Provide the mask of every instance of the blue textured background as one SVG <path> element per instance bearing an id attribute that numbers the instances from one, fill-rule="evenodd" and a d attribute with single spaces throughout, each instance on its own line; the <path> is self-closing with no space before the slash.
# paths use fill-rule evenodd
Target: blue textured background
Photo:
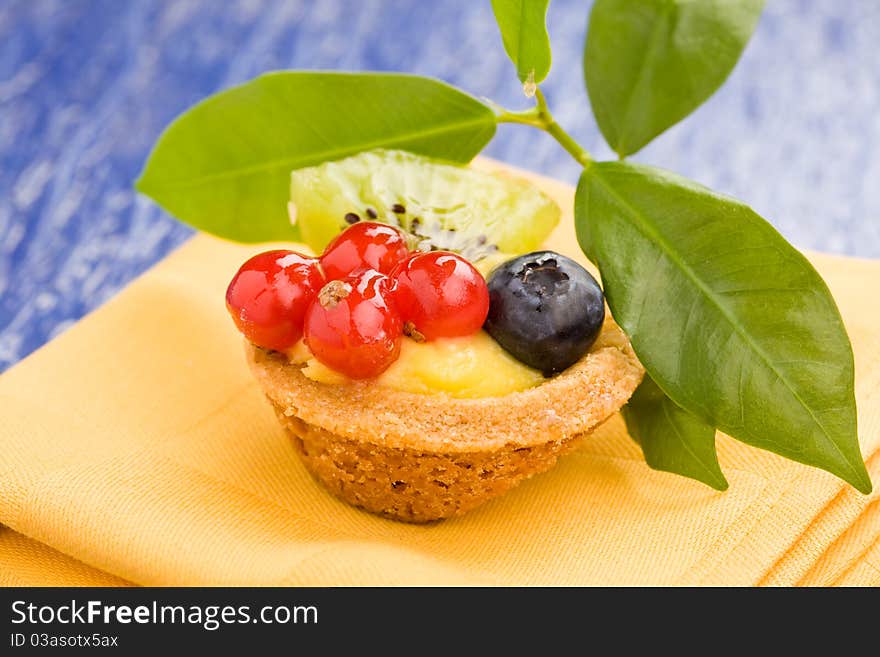
<path id="1" fill-rule="evenodd" d="M 474 93 L 514 107 L 525 105 L 512 66 L 503 54 L 488 0 L 324 0 L 309 2 L 291 0 L 0 0 L 0 370 L 7 368 L 98 305 L 192 234 L 130 188 L 155 138 L 174 116 L 205 95 L 274 68 L 311 68 L 402 70 L 440 77 Z M 670 168 L 747 201 L 801 247 L 872 257 L 880 256 L 880 6 L 877 0 L 770 0 L 755 36 L 730 80 L 706 105 L 644 150 L 636 159 Z M 611 157 L 592 120 L 582 82 L 580 62 L 589 1 L 552 0 L 549 21 L 555 63 L 544 88 L 560 122 L 598 157 Z M 579 171 L 574 163 L 550 138 L 522 126 L 502 126 L 487 153 L 502 160 L 574 182 Z"/>

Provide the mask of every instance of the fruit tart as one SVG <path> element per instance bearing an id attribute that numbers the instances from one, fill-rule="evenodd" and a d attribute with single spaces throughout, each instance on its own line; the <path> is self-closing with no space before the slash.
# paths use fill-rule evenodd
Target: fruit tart
<path id="1" fill-rule="evenodd" d="M 559 207 L 528 183 L 430 160 L 402 152 L 377 151 L 292 173 L 291 215 L 316 256 L 286 249 L 260 253 L 243 264 L 227 288 L 226 303 L 234 322 L 245 337 L 245 355 L 253 373 L 307 469 L 334 494 L 357 507 L 405 522 L 427 522 L 459 515 L 547 469 L 626 403 L 644 374 L 624 334 L 608 315 L 599 283 L 581 265 L 560 254 L 536 248 L 558 222 Z"/>

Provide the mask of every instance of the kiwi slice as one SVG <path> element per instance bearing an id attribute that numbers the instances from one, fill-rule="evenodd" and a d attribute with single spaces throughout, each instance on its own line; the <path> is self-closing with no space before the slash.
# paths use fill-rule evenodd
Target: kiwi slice
<path id="1" fill-rule="evenodd" d="M 291 176 L 291 219 L 299 226 L 303 241 L 319 254 L 333 237 L 350 224 L 361 220 L 380 221 L 400 227 L 411 236 L 413 250 L 452 250 L 475 262 L 496 253 L 519 254 L 537 249 L 557 224 L 561 213 L 557 204 L 527 181 L 503 175 L 488 173 L 427 158 L 403 151 L 373 150 L 321 165 L 294 170 Z"/>

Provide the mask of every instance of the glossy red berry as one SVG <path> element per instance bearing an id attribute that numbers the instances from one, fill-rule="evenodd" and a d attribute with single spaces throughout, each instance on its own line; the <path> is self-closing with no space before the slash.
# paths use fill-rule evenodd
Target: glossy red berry
<path id="1" fill-rule="evenodd" d="M 482 275 L 465 259 L 454 253 L 438 251 L 412 255 L 395 269 L 391 276 L 397 281 L 395 301 L 408 333 L 418 339 L 432 340 L 438 338 L 472 335 L 482 327 L 489 309 L 489 297 L 487 285 Z"/>
<path id="2" fill-rule="evenodd" d="M 321 264 L 327 281 L 341 279 L 358 270 L 368 268 L 387 274 L 402 260 L 409 254 L 405 233 L 392 226 L 376 222 L 358 222 L 349 227 L 335 238 L 327 247 L 321 257 Z"/>
<path id="3" fill-rule="evenodd" d="M 305 342 L 314 356 L 324 365 L 353 379 L 365 379 L 377 376 L 386 370 L 399 356 L 402 336 L 402 321 L 390 298 L 393 286 L 391 279 L 375 270 L 363 270 L 342 280 L 332 280 L 326 283 L 310 306 L 305 317 L 304 334 Z"/>
<path id="4" fill-rule="evenodd" d="M 305 313 L 310 303 L 324 284 L 317 260 L 292 251 L 276 250 L 258 254 L 245 262 L 230 282 L 226 294 L 227 307 L 237 327 L 251 342 L 266 349 L 281 350 L 289 348 L 301 338 Z"/>

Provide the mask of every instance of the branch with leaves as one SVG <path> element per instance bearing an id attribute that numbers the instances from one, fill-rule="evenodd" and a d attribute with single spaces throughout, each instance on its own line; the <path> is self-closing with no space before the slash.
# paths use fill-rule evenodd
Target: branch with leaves
<path id="1" fill-rule="evenodd" d="M 692 112 L 717 90 L 733 69 L 759 20 L 763 0 L 597 0 L 591 10 L 583 64 L 587 92 L 601 133 L 622 161 L 597 162 L 555 120 L 539 85 L 550 71 L 551 49 L 545 21 L 549 0 L 492 0 L 505 48 L 534 107 L 520 113 L 492 106 L 437 80 L 402 74 L 301 72 L 273 72 L 204 100 L 176 119 L 159 140 L 136 187 L 185 222 L 222 237 L 245 242 L 298 239 L 297 229 L 286 220 L 289 171 L 377 148 L 394 148 L 465 164 L 484 148 L 501 122 L 524 124 L 548 133 L 583 167 L 574 205 L 579 245 L 600 270 L 609 306 L 649 374 L 623 412 L 629 431 L 640 444 L 649 466 L 698 479 L 719 490 L 728 487 L 715 452 L 715 428 L 741 441 L 829 471 L 866 493 L 872 489 L 858 446 L 852 349 L 837 307 L 819 273 L 769 223 L 744 204 L 667 171 L 623 160 Z"/>

